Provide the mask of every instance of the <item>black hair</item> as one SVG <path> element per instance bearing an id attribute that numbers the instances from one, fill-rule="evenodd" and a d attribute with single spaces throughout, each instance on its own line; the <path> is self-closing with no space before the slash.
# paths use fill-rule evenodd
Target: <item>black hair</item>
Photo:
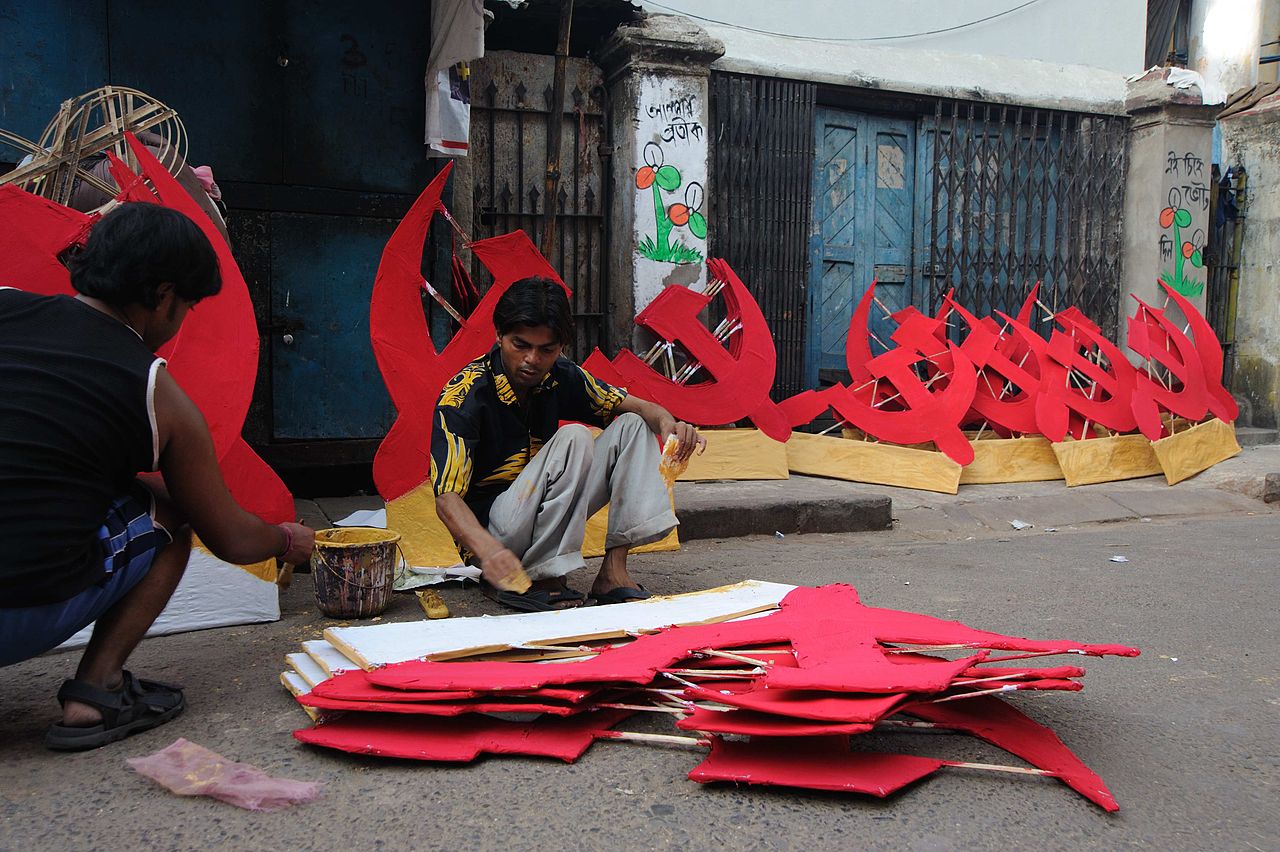
<path id="1" fill-rule="evenodd" d="M 570 345 L 574 336 L 574 324 L 572 312 L 563 286 L 554 280 L 544 277 L 528 277 L 514 282 L 498 301 L 493 314 L 495 327 L 499 335 L 505 335 L 519 326 L 548 326 L 562 345 Z"/>
<path id="2" fill-rule="evenodd" d="M 135 304 L 154 310 L 158 303 L 158 288 L 164 281 L 172 284 L 175 295 L 190 303 L 217 294 L 222 288 L 217 256 L 207 237 L 191 219 L 178 211 L 152 203 L 136 202 L 123 204 L 103 217 L 93 228 L 84 248 L 70 255 L 67 260 L 72 285 L 78 292 L 118 307 Z"/>

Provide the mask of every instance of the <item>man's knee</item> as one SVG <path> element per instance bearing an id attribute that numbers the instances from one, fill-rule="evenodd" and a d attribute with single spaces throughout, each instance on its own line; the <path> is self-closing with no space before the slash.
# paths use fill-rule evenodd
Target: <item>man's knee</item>
<path id="1" fill-rule="evenodd" d="M 620 446 L 634 445 L 637 441 L 654 442 L 654 437 L 648 425 L 640 415 L 633 412 L 628 412 L 620 415 L 610 424 L 609 430 L 618 436 L 617 440 Z"/>
<path id="2" fill-rule="evenodd" d="M 590 430 L 582 424 L 571 423 L 560 427 L 553 436 L 550 443 L 555 442 L 557 446 L 564 447 L 569 453 L 590 455 L 593 449 L 594 441 Z"/>
<path id="3" fill-rule="evenodd" d="M 641 416 L 634 412 L 627 412 L 617 416 L 611 425 L 615 425 L 619 428 L 631 430 L 636 429 L 647 429 L 647 425 Z"/>

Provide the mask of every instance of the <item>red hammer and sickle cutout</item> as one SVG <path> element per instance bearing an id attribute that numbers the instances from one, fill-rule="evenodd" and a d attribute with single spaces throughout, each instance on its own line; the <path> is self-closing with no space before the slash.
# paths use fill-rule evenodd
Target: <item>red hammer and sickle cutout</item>
<path id="1" fill-rule="evenodd" d="M 680 384 L 658 373 L 631 352 L 623 349 L 611 363 L 598 349 L 583 363 L 584 368 L 605 381 L 629 388 L 645 398 L 663 405 L 677 418 L 702 426 L 723 425 L 748 417 L 765 435 L 782 442 L 790 436 L 790 425 L 769 397 L 776 370 L 776 351 L 765 318 L 744 284 L 723 260 L 711 260 L 708 265 L 712 279 L 722 281 L 728 319 L 741 328 L 730 336 L 727 350 L 698 317 L 709 304 L 712 297 L 678 285 L 666 287 L 635 319 L 637 325 L 672 343 L 677 343 L 699 362 L 712 379 L 694 384 Z"/>

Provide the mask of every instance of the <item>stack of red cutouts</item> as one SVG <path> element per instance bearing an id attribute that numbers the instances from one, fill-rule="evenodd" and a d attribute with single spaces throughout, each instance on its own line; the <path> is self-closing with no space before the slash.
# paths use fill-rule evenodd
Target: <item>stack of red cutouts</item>
<path id="1" fill-rule="evenodd" d="M 1027 639 L 984 631 L 926 615 L 864 606 L 851 585 L 792 590 L 772 614 L 724 623 L 668 628 L 573 659 L 545 663 L 492 661 L 404 662 L 369 671 L 345 672 L 318 684 L 298 701 L 324 712 L 316 726 L 294 732 L 302 742 L 346 751 L 400 758 L 466 762 L 482 753 L 548 756 L 572 762 L 600 738 L 680 743 L 711 750 L 688 777 L 701 783 L 719 781 L 860 792 L 884 797 L 947 766 L 1054 777 L 1109 812 L 1119 808 L 1105 784 L 1048 729 L 998 697 L 1003 693 L 1040 690 L 1079 691 L 1084 670 L 1076 665 L 1032 665 L 1031 659 L 1060 655 L 1137 656 L 1137 648 Z M 874 750 L 862 745 L 868 732 L 912 734 L 921 730 L 952 732 L 978 737 L 1026 761 L 1030 767 L 970 763 Z M 647 711 L 674 721 L 678 736 L 613 731 L 624 718 Z"/>

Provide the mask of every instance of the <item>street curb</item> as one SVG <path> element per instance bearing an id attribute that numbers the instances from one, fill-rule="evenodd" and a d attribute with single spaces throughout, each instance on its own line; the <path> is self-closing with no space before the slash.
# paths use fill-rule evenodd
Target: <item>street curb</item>
<path id="1" fill-rule="evenodd" d="M 788 501 L 783 512 L 777 502 L 739 503 L 731 506 L 719 505 L 686 505 L 676 507 L 680 522 L 678 533 L 682 541 L 755 535 L 864 532 L 889 529 L 892 524 L 892 502 L 889 496 L 850 495 L 846 498 L 832 498 Z"/>

